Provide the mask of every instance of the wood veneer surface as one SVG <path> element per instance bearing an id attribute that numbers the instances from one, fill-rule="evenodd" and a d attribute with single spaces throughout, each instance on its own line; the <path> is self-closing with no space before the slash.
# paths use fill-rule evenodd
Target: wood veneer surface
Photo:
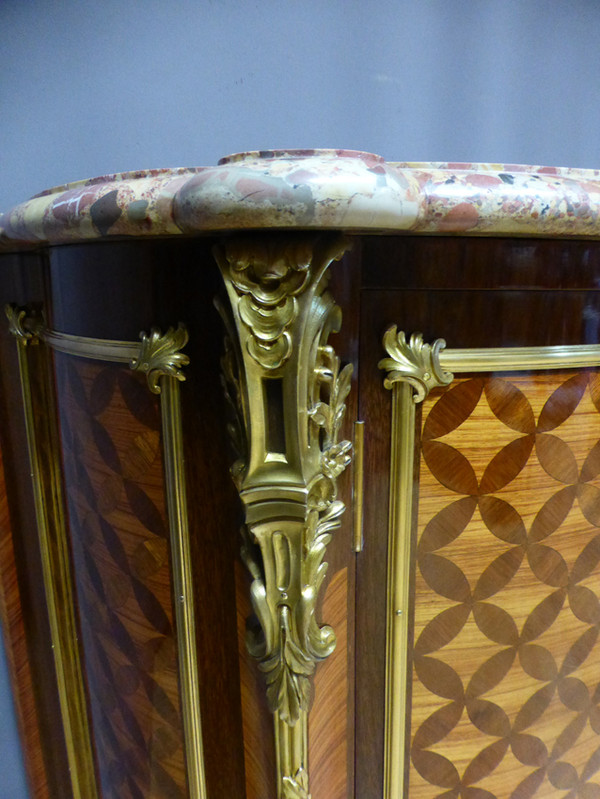
<path id="1" fill-rule="evenodd" d="M 311 779 L 311 793 L 314 799 L 348 799 L 348 771 L 347 766 L 349 742 L 353 741 L 349 735 L 347 714 L 349 689 L 348 670 L 348 582 L 347 569 L 343 569 L 334 574 L 326 589 L 323 604 L 323 617 L 335 630 L 337 638 L 336 650 L 318 668 L 318 680 L 315 685 L 313 706 L 309 715 L 309 760 Z"/>
<path id="2" fill-rule="evenodd" d="M 0 617 L 2 624 L 9 674 L 13 691 L 14 703 L 21 740 L 26 743 L 24 750 L 24 758 L 30 787 L 33 795 L 36 799 L 49 796 L 42 754 L 38 714 L 34 699 L 31 671 L 28 658 L 22 607 L 17 575 L 17 567 L 4 474 L 2 456 L 0 451 Z"/>
<path id="3" fill-rule="evenodd" d="M 334 531 L 325 559 L 329 565 L 321 596 L 323 603 L 318 616 L 319 623 L 332 625 L 339 639 L 333 657 L 317 666 L 314 679 L 314 705 L 309 717 L 309 767 L 314 778 L 314 799 L 327 799 L 329 795 L 353 797 L 355 788 L 355 742 L 356 598 L 356 576 L 357 556 L 354 549 L 353 482 L 354 460 L 338 479 L 338 496 L 346 505 L 340 528 Z M 360 294 L 362 259 L 362 247 L 359 239 L 353 239 L 349 250 L 340 262 L 332 264 L 329 271 L 329 290 L 342 311 L 342 326 L 339 332 L 330 336 L 329 342 L 334 348 L 343 365 L 353 363 L 352 387 L 346 402 L 346 411 L 339 438 L 352 440 L 354 421 L 358 419 L 358 391 L 359 369 L 358 348 L 360 324 Z M 332 678 L 338 681 L 335 693 L 326 701 Z M 345 730 L 345 744 L 341 741 Z"/>
<path id="4" fill-rule="evenodd" d="M 368 420 L 365 469 L 369 476 L 365 551 L 358 559 L 357 653 L 358 695 L 356 731 L 357 743 L 357 796 L 374 796 L 381 793 L 384 621 L 381 609 L 385 600 L 384 570 L 386 561 L 387 487 L 389 432 L 389 396 L 382 389 L 376 363 L 382 355 L 380 341 L 387 324 L 397 323 L 408 331 L 422 330 L 427 338 L 445 336 L 450 347 L 577 343 L 598 341 L 600 310 L 596 279 L 599 264 L 598 243 L 413 237 L 366 238 L 363 242 L 364 301 L 359 311 L 360 258 L 349 259 L 346 274 L 359 279 L 348 288 L 341 277 L 334 294 L 347 308 L 340 346 L 332 340 L 342 357 L 356 360 L 359 320 L 362 313 L 360 414 Z M 134 340 L 139 330 L 157 323 L 165 327 L 182 319 L 198 335 L 196 352 L 211 350 L 190 383 L 190 392 L 184 402 L 184 419 L 187 426 L 186 453 L 188 475 L 194 485 L 210 484 L 212 470 L 207 465 L 192 466 L 189 456 L 207 441 L 212 455 L 225 449 L 221 433 L 206 430 L 219 424 L 219 409 L 209 399 L 204 421 L 194 423 L 191 397 L 204 403 L 203 377 L 213 393 L 218 381 L 219 324 L 208 319 L 210 297 L 217 282 L 210 257 L 210 242 L 114 242 L 55 248 L 52 257 L 52 321 L 56 328 L 83 335 Z M 231 690 L 232 681 L 239 686 L 235 616 L 233 554 L 237 548 L 235 510 L 211 499 L 214 487 L 231 499 L 233 493 L 216 476 L 212 487 L 189 498 L 195 530 L 207 525 L 206 536 L 193 537 L 194 559 L 209 564 L 208 574 L 221 576 L 221 582 L 211 576 L 198 590 L 203 706 L 220 743 L 208 743 L 208 771 L 214 784 L 231 779 L 239 791 L 239 762 L 223 777 L 221 765 L 224 741 L 241 741 L 241 717 Z M 328 554 L 332 574 L 350 564 L 341 549 L 348 541 L 348 533 L 336 536 Z M 353 568 L 348 569 L 348 652 L 353 650 Z M 224 630 L 223 646 L 210 658 L 210 630 Z M 219 454 L 216 472 L 226 468 L 226 458 Z M 209 522 L 201 510 L 206 501 L 212 509 Z M 354 399 L 350 401 L 348 419 L 356 419 Z M 120 293 L 113 291 L 113 278 L 120 280 Z M 217 530 L 229 530 L 220 540 Z M 347 476 L 341 492 L 348 492 Z M 352 670 L 348 674 L 351 696 Z M 353 717 L 350 701 L 347 718 Z"/>
<path id="5" fill-rule="evenodd" d="M 417 799 L 458 794 L 494 797 L 555 797 L 564 791 L 575 798 L 600 796 L 599 626 L 600 622 L 600 375 L 593 371 L 574 373 L 561 371 L 549 374 L 505 375 L 456 381 L 447 392 L 430 396 L 424 409 L 416 561 L 414 661 L 409 795 Z"/>
<path id="6" fill-rule="evenodd" d="M 267 704 L 264 675 L 260 672 L 256 661 L 247 650 L 246 643 L 247 624 L 252 623 L 252 609 L 250 599 L 250 587 L 251 581 L 245 567 L 240 561 L 236 565 L 238 624 L 238 639 L 240 668 L 241 702 L 245 771 L 245 799 L 260 799 L 264 796 L 275 796 L 277 791 L 276 778 L 276 766 L 273 716 Z"/>
<path id="7" fill-rule="evenodd" d="M 125 799 L 184 799 L 187 795 L 179 688 L 170 560 L 170 539 L 164 498 L 159 409 L 142 376 L 121 365 L 103 364 L 57 353 L 57 377 L 65 485 L 81 633 L 83 660 L 89 693 L 90 711 L 102 796 L 111 797 L 116 794 Z"/>
<path id="8" fill-rule="evenodd" d="M 538 346 L 568 344 L 597 343 L 600 339 L 600 296 L 597 279 L 600 265 L 600 250 L 597 242 L 383 236 L 362 239 L 362 272 L 359 403 L 359 415 L 366 421 L 365 474 L 365 549 L 357 561 L 357 617 L 356 796 L 380 796 L 383 792 L 384 714 L 385 700 L 385 626 L 391 396 L 382 386 L 383 375 L 376 365 L 384 355 L 381 341 L 384 331 L 393 323 L 406 333 L 423 332 L 425 341 L 445 338 L 448 347 Z"/>
<path id="9" fill-rule="evenodd" d="M 158 325 L 163 331 L 183 321 L 191 337 L 185 351 L 191 359 L 180 391 L 183 421 L 183 437 L 194 582 L 197 652 L 207 788 L 210 796 L 243 796 L 244 787 L 244 765 L 236 616 L 234 565 L 239 546 L 240 507 L 228 471 L 227 439 L 220 385 L 220 361 L 223 333 L 222 324 L 212 304 L 221 280 L 211 253 L 212 241 L 205 240 L 120 241 L 52 248 L 51 257 L 51 326 L 75 335 L 136 341 L 140 331 Z"/>
<path id="10" fill-rule="evenodd" d="M 426 289 L 446 289 L 461 290 L 478 289 L 501 290 L 505 289 L 590 290 L 598 288 L 598 275 L 600 271 L 600 241 L 512 238 L 492 238 L 432 236 L 382 236 L 363 238 L 364 257 L 363 286 L 367 288 Z"/>

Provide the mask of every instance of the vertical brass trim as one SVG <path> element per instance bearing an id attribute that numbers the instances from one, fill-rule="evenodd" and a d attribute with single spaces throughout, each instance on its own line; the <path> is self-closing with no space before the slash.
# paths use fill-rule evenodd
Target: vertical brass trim
<path id="1" fill-rule="evenodd" d="M 364 435 L 365 425 L 364 421 L 355 421 L 354 426 L 354 439 L 353 443 L 354 461 L 353 495 L 354 517 L 354 536 L 353 547 L 354 551 L 358 553 L 362 551 L 363 547 L 363 519 L 364 497 Z"/>
<path id="2" fill-rule="evenodd" d="M 188 784 L 190 799 L 207 799 L 203 746 L 199 682 L 196 652 L 196 632 L 192 567 L 184 463 L 183 430 L 179 389 L 179 382 L 186 378 L 179 368 L 189 363 L 189 358 L 178 351 L 188 342 L 187 332 L 181 324 L 177 330 L 170 329 L 163 336 L 154 328 L 149 336 L 142 334 L 139 355 L 131 361 L 131 368 L 146 373 L 149 387 L 152 392 L 160 395 L 164 467 L 168 517 L 171 534 L 171 555 L 180 684 Z"/>
<path id="3" fill-rule="evenodd" d="M 384 783 L 384 799 L 404 799 L 407 776 L 407 759 L 409 755 L 406 745 L 409 711 L 407 705 L 410 619 L 409 615 L 415 448 L 416 404 L 424 400 L 431 388 L 450 384 L 453 374 L 444 371 L 440 365 L 440 353 L 446 343 L 440 338 L 432 345 L 424 344 L 420 334 L 413 334 L 408 342 L 403 332 L 397 332 L 395 325 L 385 333 L 383 343 L 389 357 L 380 361 L 379 367 L 386 370 L 385 387 L 392 390 L 391 448 L 387 590 L 386 683 L 385 720 Z"/>
<path id="4" fill-rule="evenodd" d="M 414 468 L 415 424 L 415 405 L 411 386 L 406 383 L 396 383 L 392 389 L 391 462 L 389 515 L 389 529 L 391 533 L 388 544 L 386 672 L 385 729 L 386 750 L 384 760 L 384 799 L 400 799 L 403 795 L 405 763 L 406 713 L 406 688 L 408 676 L 408 655 L 410 566 Z"/>
<path id="5" fill-rule="evenodd" d="M 83 675 L 79 652 L 73 588 L 60 472 L 58 431 L 55 426 L 56 413 L 51 390 L 52 383 L 49 362 L 42 350 L 36 329 L 30 325 L 25 311 L 11 306 L 6 308 L 11 331 L 16 338 L 19 371 L 36 519 L 48 616 L 72 791 L 73 799 L 94 799 L 98 796 L 92 742 L 87 713 L 87 706 Z M 43 395 L 41 399 L 44 406 L 43 433 L 49 453 L 49 468 L 42 468 L 41 444 L 36 429 L 28 350 L 34 346 L 38 349 L 42 373 Z"/>
<path id="6" fill-rule="evenodd" d="M 161 410 L 167 503 L 171 536 L 173 581 L 182 700 L 182 709 L 190 799 L 207 799 L 204 762 L 198 674 L 196 652 L 194 597 L 184 469 L 183 440 L 179 388 L 176 378 L 165 376 L 161 382 Z"/>

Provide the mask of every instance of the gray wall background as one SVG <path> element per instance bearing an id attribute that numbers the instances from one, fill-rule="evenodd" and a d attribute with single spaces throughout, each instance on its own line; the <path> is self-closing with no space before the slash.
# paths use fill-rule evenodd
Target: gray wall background
<path id="1" fill-rule="evenodd" d="M 600 2 L 596 0 L 353 0 L 101 0 L 0 0 L 0 209 L 4 210 L 45 188 L 71 180 L 117 171 L 151 167 L 212 165 L 222 155 L 242 150 L 290 147 L 334 147 L 374 151 L 389 160 L 483 161 L 600 168 Z M 27 797 L 3 659 L 0 651 L 0 799 L 23 799 Z"/>

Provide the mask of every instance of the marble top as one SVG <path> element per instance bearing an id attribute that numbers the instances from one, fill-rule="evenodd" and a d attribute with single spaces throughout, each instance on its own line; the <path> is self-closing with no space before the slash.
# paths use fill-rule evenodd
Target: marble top
<path id="1" fill-rule="evenodd" d="M 351 232 L 572 237 L 600 238 L 600 171 L 501 164 L 387 162 L 375 154 L 344 150 L 274 150 L 242 153 L 225 157 L 214 167 L 145 170 L 114 174 L 62 185 L 43 192 L 0 216 L 0 245 L 4 250 L 46 243 L 55 244 L 115 237 L 146 237 L 271 228 L 288 229 L 331 229 Z"/>

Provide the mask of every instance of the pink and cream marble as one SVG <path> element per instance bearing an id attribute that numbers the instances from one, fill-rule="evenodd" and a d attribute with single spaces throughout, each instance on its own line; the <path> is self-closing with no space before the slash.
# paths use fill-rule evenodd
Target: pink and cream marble
<path id="1" fill-rule="evenodd" d="M 5 250 L 40 243 L 56 244 L 89 239 L 192 234 L 245 229 L 332 229 L 353 232 L 501 235 L 600 237 L 600 171 L 493 164 L 387 162 L 377 155 L 347 150 L 279 150 L 229 155 L 213 167 L 162 169 L 115 174 L 69 184 L 45 191 L 0 216 L 0 243 Z"/>

